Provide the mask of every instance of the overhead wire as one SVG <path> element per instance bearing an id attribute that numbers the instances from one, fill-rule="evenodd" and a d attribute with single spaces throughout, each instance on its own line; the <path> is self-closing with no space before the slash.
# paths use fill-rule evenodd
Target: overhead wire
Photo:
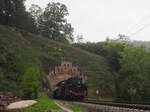
<path id="1" fill-rule="evenodd" d="M 135 35 L 143 30 L 147 27 L 150 26 L 150 23 L 149 23 L 145 25 L 141 28 L 133 33 L 132 33 L 129 35 L 130 37 Z"/>
<path id="2" fill-rule="evenodd" d="M 150 14 L 140 20 L 129 29 L 131 29 L 138 26 L 142 23 L 143 23 L 143 21 L 149 18 L 150 18 Z"/>
<path id="3" fill-rule="evenodd" d="M 145 26 L 142 25 L 146 19 L 150 18 L 150 14 L 148 15 L 147 16 L 143 18 L 129 29 L 131 29 L 130 31 L 127 31 L 127 34 L 129 33 L 131 34 L 128 35 L 129 37 L 132 36 L 136 35 L 138 33 L 150 25 L 150 23 L 143 25 Z M 132 30 L 132 28 L 133 30 L 136 26 L 137 28 L 139 26 L 143 26 L 143 27 L 139 29 L 132 33 L 129 32 L 131 32 Z"/>

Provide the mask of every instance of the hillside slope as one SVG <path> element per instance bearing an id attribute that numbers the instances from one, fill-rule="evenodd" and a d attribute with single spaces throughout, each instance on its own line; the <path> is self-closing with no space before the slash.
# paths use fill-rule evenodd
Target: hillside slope
<path id="1" fill-rule="evenodd" d="M 77 48 L 73 47 L 70 45 L 65 44 L 61 43 L 42 37 L 14 28 L 0 25 L 0 74 L 4 75 L 5 82 L 6 81 L 4 86 L 2 88 L 0 85 L 0 91 L 4 90 L 7 91 L 18 91 L 19 89 L 17 85 L 20 83 L 20 79 L 22 75 L 28 67 L 36 66 L 40 67 L 41 72 L 41 76 L 45 76 L 48 72 L 49 68 L 53 66 L 53 63 L 59 63 L 62 59 L 66 59 L 72 61 L 74 65 L 77 65 L 85 72 L 88 77 L 88 83 L 90 87 L 101 84 L 101 85 L 105 85 L 106 89 L 109 85 L 105 82 L 109 79 L 110 75 L 107 61 L 102 57 Z"/>

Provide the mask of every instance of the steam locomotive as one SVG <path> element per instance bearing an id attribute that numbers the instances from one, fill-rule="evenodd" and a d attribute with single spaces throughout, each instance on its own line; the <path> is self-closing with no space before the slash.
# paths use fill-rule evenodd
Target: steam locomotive
<path id="1" fill-rule="evenodd" d="M 67 80 L 62 81 L 57 84 L 53 91 L 53 97 L 57 99 L 72 100 L 83 100 L 87 95 L 87 87 L 86 85 L 82 83 L 82 79 L 78 77 L 74 77 L 70 78 Z"/>

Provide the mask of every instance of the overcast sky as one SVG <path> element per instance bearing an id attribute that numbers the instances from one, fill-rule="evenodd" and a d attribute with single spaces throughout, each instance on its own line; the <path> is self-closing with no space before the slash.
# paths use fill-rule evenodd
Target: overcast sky
<path id="1" fill-rule="evenodd" d="M 97 42 L 98 41 L 102 41 L 106 39 L 106 37 L 116 38 L 118 34 L 132 35 L 129 39 L 136 40 L 145 40 L 150 41 L 150 0 L 26 0 L 26 5 L 28 9 L 32 4 L 36 4 L 43 8 L 45 8 L 47 3 L 52 2 L 50 1 L 57 2 L 58 1 L 65 4 L 68 8 L 69 11 L 68 22 L 70 22 L 74 28 L 75 32 L 75 35 L 83 35 L 84 39 L 87 41 Z"/>

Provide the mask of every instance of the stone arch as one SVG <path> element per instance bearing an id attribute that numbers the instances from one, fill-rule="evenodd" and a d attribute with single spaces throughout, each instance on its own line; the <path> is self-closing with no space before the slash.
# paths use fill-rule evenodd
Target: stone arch
<path id="1" fill-rule="evenodd" d="M 54 67 L 54 69 L 49 72 L 48 78 L 50 79 L 50 85 L 52 90 L 56 85 L 58 83 L 64 80 L 68 80 L 66 79 L 77 76 L 82 78 L 83 82 L 85 82 L 87 78 L 83 73 L 83 71 L 82 73 L 80 69 L 79 71 L 79 67 L 75 66 L 73 66 L 71 61 L 62 61 L 60 65 Z"/>

